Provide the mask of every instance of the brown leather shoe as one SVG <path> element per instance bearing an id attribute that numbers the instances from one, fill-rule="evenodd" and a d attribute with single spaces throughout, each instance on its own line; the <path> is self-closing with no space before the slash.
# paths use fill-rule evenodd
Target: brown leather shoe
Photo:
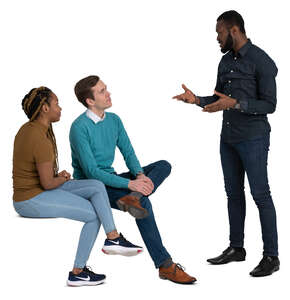
<path id="1" fill-rule="evenodd" d="M 148 211 L 144 208 L 142 207 L 138 198 L 134 196 L 131 195 L 127 195 L 116 201 L 117 205 L 121 211 L 128 211 L 131 215 L 137 219 L 139 219 L 146 218 L 148 215 Z"/>
<path id="2" fill-rule="evenodd" d="M 196 280 L 196 278 L 189 276 L 185 271 L 184 273 L 184 268 L 179 264 L 177 264 L 173 263 L 170 267 L 166 268 L 159 267 L 159 277 L 162 279 L 167 279 L 173 282 L 183 284 L 191 284 L 195 282 Z"/>

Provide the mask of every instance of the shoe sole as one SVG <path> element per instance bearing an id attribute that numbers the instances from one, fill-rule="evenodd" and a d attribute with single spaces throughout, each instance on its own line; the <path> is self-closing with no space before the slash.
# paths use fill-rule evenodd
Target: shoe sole
<path id="1" fill-rule="evenodd" d="M 118 207 L 120 210 L 126 212 L 127 210 L 129 214 L 133 216 L 133 217 L 137 219 L 141 219 L 146 218 L 149 214 L 147 210 L 146 209 L 142 209 L 134 207 L 124 203 L 122 200 L 118 200 L 116 203 Z"/>
<path id="2" fill-rule="evenodd" d="M 196 279 L 192 281 L 188 282 L 181 282 L 175 281 L 161 275 L 159 275 L 159 278 L 163 280 L 168 280 L 175 283 L 179 284 L 188 285 L 195 283 L 197 281 Z"/>
<path id="3" fill-rule="evenodd" d="M 102 248 L 102 252 L 109 255 L 120 255 L 129 257 L 131 256 L 135 256 L 143 252 L 143 249 L 131 249 L 133 250 L 124 249 L 124 247 L 116 246 L 105 246 Z"/>
<path id="4" fill-rule="evenodd" d="M 105 279 L 95 282 L 79 281 L 73 281 L 67 280 L 67 285 L 71 287 L 75 287 L 88 286 L 92 286 L 99 285 L 105 282 Z"/>
<path id="5" fill-rule="evenodd" d="M 228 260 L 220 263 L 214 262 L 209 261 L 211 260 L 208 260 L 206 261 L 214 265 L 219 265 L 226 264 L 232 262 L 238 262 L 245 261 L 245 258 L 240 258 L 233 260 Z"/>
<path id="6" fill-rule="evenodd" d="M 251 273 L 249 274 L 253 277 L 262 277 L 271 275 L 275 272 L 279 270 L 281 268 L 278 266 L 274 268 L 272 272 L 261 275 L 252 275 Z"/>

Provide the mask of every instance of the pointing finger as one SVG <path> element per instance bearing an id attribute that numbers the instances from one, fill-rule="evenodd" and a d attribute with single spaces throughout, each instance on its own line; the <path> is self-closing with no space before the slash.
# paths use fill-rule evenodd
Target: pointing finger
<path id="1" fill-rule="evenodd" d="M 182 88 L 186 91 L 191 91 L 184 85 L 186 84 L 182 84 Z"/>
<path id="2" fill-rule="evenodd" d="M 179 94 L 181 95 L 177 95 L 173 97 L 173 99 L 182 100 L 183 100 L 184 94 Z"/>

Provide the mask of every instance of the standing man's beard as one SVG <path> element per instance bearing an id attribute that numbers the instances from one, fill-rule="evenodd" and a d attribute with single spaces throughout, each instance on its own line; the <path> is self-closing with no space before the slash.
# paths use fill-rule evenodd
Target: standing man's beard
<path id="1" fill-rule="evenodd" d="M 230 33 L 228 33 L 228 36 L 224 46 L 221 50 L 222 53 L 226 53 L 227 52 L 233 48 L 233 41 L 232 37 Z"/>

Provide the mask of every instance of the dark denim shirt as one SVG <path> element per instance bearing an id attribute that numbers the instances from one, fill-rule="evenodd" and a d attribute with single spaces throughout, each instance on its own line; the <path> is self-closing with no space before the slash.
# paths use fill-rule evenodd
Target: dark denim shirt
<path id="1" fill-rule="evenodd" d="M 236 56 L 233 50 L 226 53 L 222 58 L 219 64 L 216 87 L 217 91 L 236 99 L 240 105 L 240 109 L 229 109 L 223 111 L 223 122 L 221 136 L 222 140 L 226 142 L 233 143 L 254 139 L 264 136 L 269 133 L 271 129 L 266 114 L 275 112 L 276 104 L 276 84 L 275 80 L 278 70 L 273 60 L 261 49 L 251 43 L 249 38 L 248 42 L 240 49 Z M 219 100 L 218 96 L 214 95 L 206 97 L 199 97 L 201 107 Z"/>

